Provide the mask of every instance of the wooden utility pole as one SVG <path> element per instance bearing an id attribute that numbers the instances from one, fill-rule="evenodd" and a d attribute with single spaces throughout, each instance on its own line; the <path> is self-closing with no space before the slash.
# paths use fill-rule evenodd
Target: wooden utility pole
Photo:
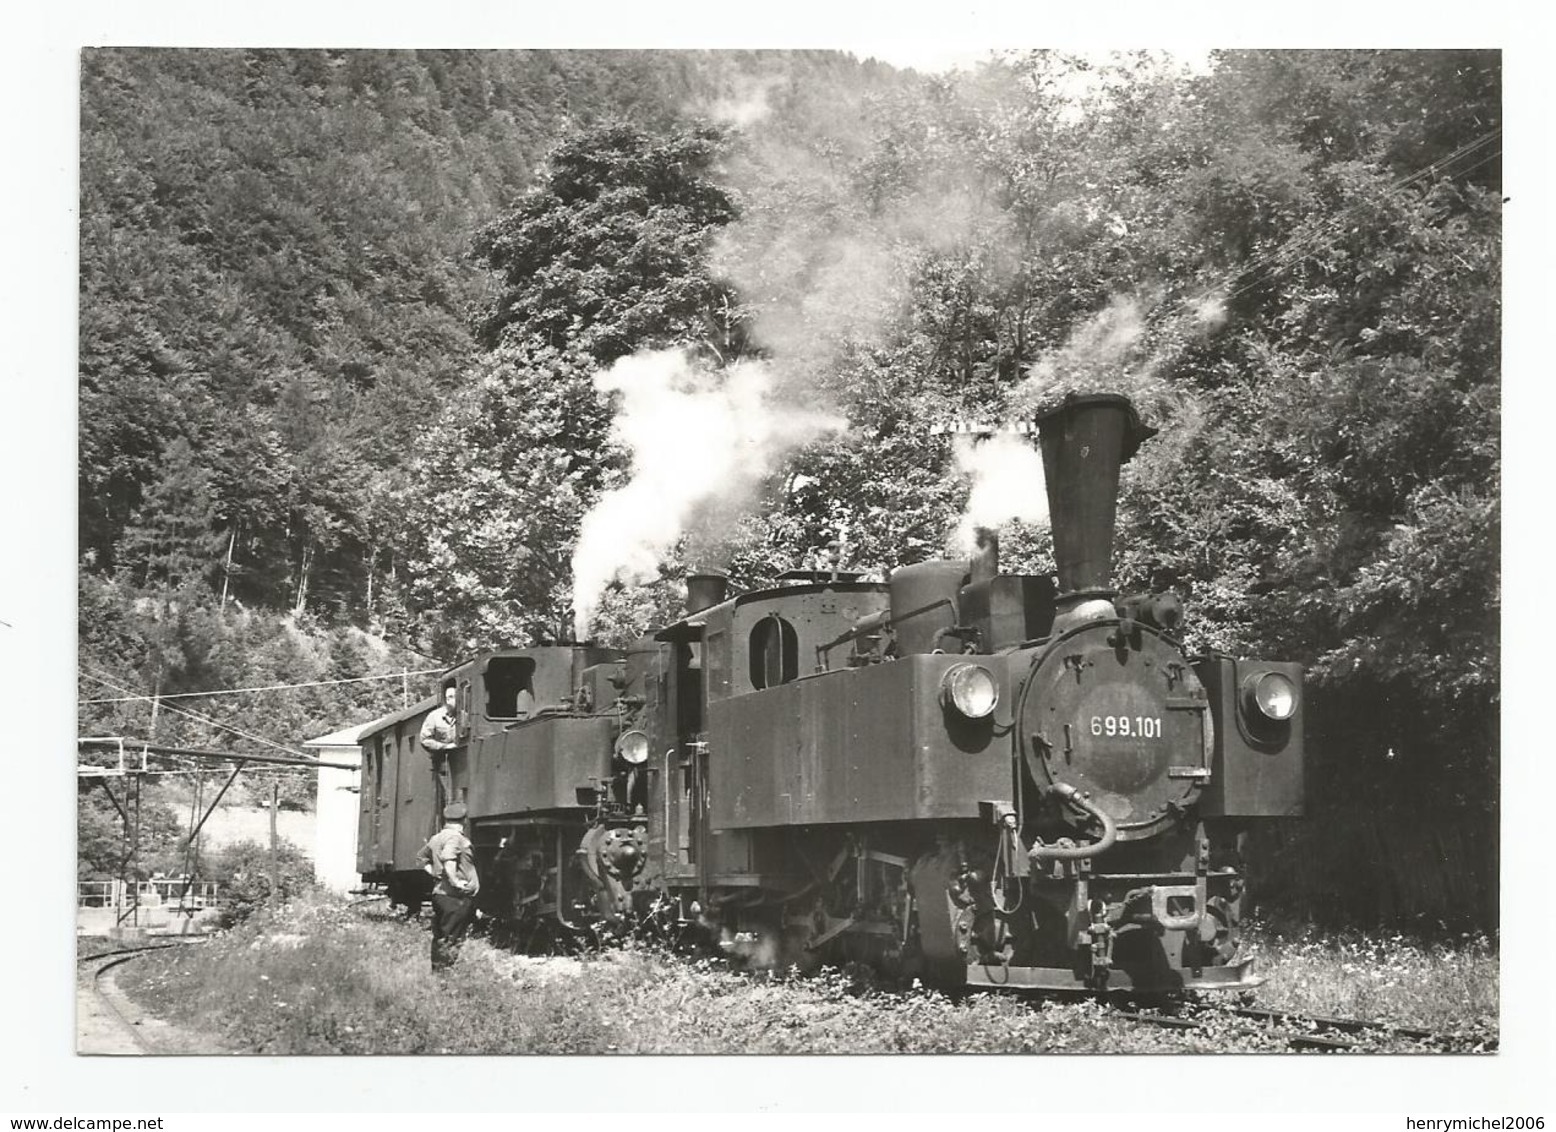
<path id="1" fill-rule="evenodd" d="M 228 601 L 238 523 L 234 523 L 230 532 L 223 574 L 223 584 L 221 596 L 221 609 L 225 611 Z"/>
<path id="2" fill-rule="evenodd" d="M 151 703 L 150 722 L 147 736 L 153 741 L 156 739 L 158 722 L 160 713 L 160 690 L 162 679 L 162 668 L 160 664 L 156 675 Z"/>
<path id="3" fill-rule="evenodd" d="M 139 927 L 139 876 L 138 861 L 141 820 L 141 793 L 143 776 L 138 774 L 133 777 L 133 787 L 134 807 L 129 859 L 130 863 L 128 882 L 133 888 L 132 907 L 132 927 Z"/>
<path id="4" fill-rule="evenodd" d="M 280 880 L 277 817 L 279 792 L 279 782 L 273 779 L 269 819 L 269 829 L 270 841 L 269 854 L 270 876 L 270 894 L 272 899 L 276 899 L 280 892 Z"/>

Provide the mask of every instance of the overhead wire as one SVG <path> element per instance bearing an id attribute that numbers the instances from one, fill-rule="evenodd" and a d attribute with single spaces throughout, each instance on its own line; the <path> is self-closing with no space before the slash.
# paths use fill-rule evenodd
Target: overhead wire
<path id="1" fill-rule="evenodd" d="M 1245 293 L 1269 277 L 1275 271 L 1297 261 L 1309 252 L 1319 247 L 1340 229 L 1362 205 L 1354 204 L 1335 215 L 1315 223 L 1311 230 L 1288 239 L 1279 247 L 1227 272 L 1215 282 L 1179 300 L 1168 313 L 1173 314 L 1187 310 L 1217 296 L 1228 284 L 1252 274 L 1253 278 L 1233 292 L 1221 297 L 1224 302 Z M 1457 162 L 1496 140 L 1502 133 L 1502 127 L 1498 126 L 1417 170 L 1399 177 L 1383 191 L 1383 199 L 1396 196 L 1418 182 L 1447 169 Z M 1462 176 L 1500 155 L 1500 149 L 1451 175 Z"/>
<path id="2" fill-rule="evenodd" d="M 211 764 L 190 756 L 153 749 L 149 742 L 131 737 L 124 737 L 123 744 L 126 752 L 138 752 L 144 749 L 146 760 L 154 759 L 170 765 L 157 768 L 134 768 L 131 773 L 138 776 L 198 775 L 216 773 Z M 247 762 L 242 772 L 247 775 L 284 774 L 300 769 L 309 769 L 309 764 L 278 765 L 267 761 L 262 764 Z M 78 763 L 78 772 L 82 768 L 93 770 L 113 770 L 110 763 Z M 258 756 L 249 756 L 242 752 L 232 752 L 224 754 L 236 762 Z M 84 748 L 78 755 L 87 751 L 105 751 L 102 746 Z M 118 777 L 116 772 L 108 777 Z"/>
<path id="3" fill-rule="evenodd" d="M 218 728 L 293 756 L 308 759 L 314 759 L 312 755 L 297 750 L 262 736 L 256 735 L 197 712 L 169 704 L 165 706 L 169 711 Z M 134 695 L 133 690 L 122 685 L 84 666 L 81 671 L 90 678 L 116 690 Z"/>
<path id="4" fill-rule="evenodd" d="M 149 695 L 133 694 L 115 697 L 99 697 L 78 700 L 78 704 L 97 704 L 157 700 L 164 702 L 171 699 L 177 699 L 277 691 L 318 687 L 324 687 L 381 680 L 399 679 L 442 672 L 443 668 L 434 668 L 390 673 L 353 678 L 247 687 L 216 689 L 203 691 Z"/>
<path id="5" fill-rule="evenodd" d="M 1265 263 L 1255 268 L 1244 268 L 1234 279 L 1252 270 L 1257 274 L 1245 284 L 1225 297 L 1229 300 L 1245 293 L 1267 280 L 1277 271 L 1294 263 L 1321 247 L 1349 221 L 1353 212 L 1363 206 L 1358 204 L 1323 223 L 1310 235 L 1297 238 L 1295 243 L 1289 242 L 1267 259 Z M 1419 172 L 1385 191 L 1384 199 L 1398 195 L 1424 172 Z M 1456 172 L 1455 176 L 1467 173 L 1499 155 L 1502 151 L 1498 150 L 1474 164 Z"/>
<path id="6" fill-rule="evenodd" d="M 1281 260 L 1310 249 L 1316 241 L 1326 237 L 1349 220 L 1349 214 L 1362 206 L 1357 204 L 1315 224 L 1313 231 L 1296 237 L 1295 247 L 1290 239 L 1281 247 L 1254 259 L 1230 273 L 1209 290 L 1190 301 L 1200 301 L 1232 279 L 1267 266 L 1277 266 Z M 1446 169 L 1463 157 L 1491 142 L 1502 132 L 1498 126 L 1446 155 L 1413 172 L 1401 176 L 1384 189 L 1382 196 L 1386 198 L 1397 195 L 1420 180 Z"/>

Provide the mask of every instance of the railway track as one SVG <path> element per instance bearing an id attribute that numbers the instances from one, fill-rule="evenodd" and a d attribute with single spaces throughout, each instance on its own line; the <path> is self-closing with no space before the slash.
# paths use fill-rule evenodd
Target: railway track
<path id="1" fill-rule="evenodd" d="M 1259 1039 L 1259 1048 L 1334 1053 L 1356 1052 L 1421 1053 L 1488 1053 L 1497 1050 L 1497 1038 L 1484 1033 L 1431 1031 L 1374 1020 L 1303 1014 L 1297 1012 L 1192 1000 L 1142 1005 L 1123 999 L 1109 1003 L 1107 1015 L 1139 1024 L 1183 1031 L 1200 1031 L 1210 1038 Z M 384 898 L 380 893 L 349 902 L 355 910 Z M 948 994 L 953 1000 L 980 993 L 976 988 L 961 988 Z M 722 961 L 730 972 L 739 969 L 725 958 L 702 953 L 702 958 Z M 1036 995 L 1034 1004 L 1046 1000 Z"/>
<path id="2" fill-rule="evenodd" d="M 1296 1051 L 1338 1052 L 1368 1052 L 1385 1048 L 1391 1052 L 1454 1053 L 1495 1052 L 1497 1040 L 1481 1035 L 1435 1032 L 1369 1020 L 1319 1016 L 1249 1007 L 1221 1007 L 1201 1008 L 1189 1006 L 1176 1013 L 1158 1012 L 1118 1008 L 1115 1015 L 1136 1023 L 1182 1030 L 1198 1030 L 1231 1036 L 1263 1038 Z"/>
<path id="3" fill-rule="evenodd" d="M 87 983 L 94 1012 L 87 1010 L 87 1004 L 78 1004 L 78 1012 L 108 1019 L 111 1029 L 122 1040 L 117 1043 L 99 1030 L 88 1036 L 89 1019 L 81 1018 L 82 1031 L 78 1033 L 78 1053 L 136 1054 L 154 1054 L 162 1052 L 120 1002 L 121 993 L 110 989 L 110 980 L 104 979 L 110 972 L 150 952 L 177 948 L 199 940 L 189 940 L 176 943 L 163 943 L 117 949 L 92 955 L 78 957 L 78 967 L 91 970 Z M 126 1042 L 131 1048 L 122 1048 Z"/>

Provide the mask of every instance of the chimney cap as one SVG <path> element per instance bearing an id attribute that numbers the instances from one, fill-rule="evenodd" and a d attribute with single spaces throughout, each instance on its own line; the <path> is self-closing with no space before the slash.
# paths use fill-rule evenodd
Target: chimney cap
<path id="1" fill-rule="evenodd" d="M 686 614 L 693 615 L 719 604 L 726 600 L 728 592 L 728 577 L 726 573 L 705 568 L 695 568 L 686 574 Z"/>
<path id="2" fill-rule="evenodd" d="M 1124 434 L 1120 462 L 1128 462 L 1143 442 L 1156 435 L 1159 429 L 1143 424 L 1131 399 L 1124 394 L 1104 392 L 1089 393 L 1071 392 L 1039 410 L 1033 418 L 1040 428 L 1051 421 L 1078 409 L 1108 406 L 1122 408 L 1127 414 L 1127 426 Z"/>

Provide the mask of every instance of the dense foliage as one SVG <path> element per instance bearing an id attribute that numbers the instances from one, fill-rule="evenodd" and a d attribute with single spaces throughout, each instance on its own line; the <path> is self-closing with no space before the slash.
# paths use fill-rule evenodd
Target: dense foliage
<path id="1" fill-rule="evenodd" d="M 723 561 L 737 584 L 755 584 L 834 542 L 846 565 L 873 571 L 944 549 L 968 490 L 937 420 L 1021 414 L 1066 387 L 1120 387 L 1161 430 L 1124 477 L 1120 583 L 1177 589 L 1189 600 L 1191 645 L 1302 660 L 1311 674 L 1315 804 L 1487 822 L 1495 804 L 1499 671 L 1500 59 L 1492 52 L 1221 52 L 1202 76 L 1140 54 L 1102 65 L 1045 53 L 1011 53 L 971 71 L 932 80 L 828 54 L 117 52 L 89 52 L 83 73 L 81 413 L 82 546 L 100 638 L 135 600 L 160 613 L 112 646 L 146 687 L 173 670 L 191 688 L 218 675 L 182 626 L 230 621 L 230 601 L 318 620 L 324 633 L 386 629 L 447 660 L 472 644 L 552 638 L 568 630 L 569 558 L 583 511 L 632 472 L 597 371 L 647 347 L 683 346 L 712 369 L 755 357 L 774 367 L 778 399 L 835 410 L 849 427 L 786 453 L 741 511 L 707 511 L 652 585 L 609 593 L 596 630 L 618 640 L 663 615 L 689 562 Z M 1042 525 L 1006 530 L 1007 566 L 1047 568 Z M 1331 854 L 1335 876 L 1366 847 L 1342 836 L 1289 851 Z"/>
<path id="2" fill-rule="evenodd" d="M 187 832 L 174 809 L 159 798 L 146 798 L 138 808 L 139 826 L 133 832 L 125 827 L 125 817 L 135 817 L 137 808 L 125 795 L 122 780 L 109 783 L 114 798 L 109 800 L 100 784 L 82 790 L 78 798 L 77 821 L 77 880 L 146 880 L 156 874 L 175 875 L 182 874 Z"/>
<path id="3" fill-rule="evenodd" d="M 218 595 L 196 584 L 175 591 L 82 573 L 78 589 L 79 733 L 84 736 L 125 736 L 173 747 L 285 756 L 298 756 L 301 742 L 395 711 L 430 694 L 437 663 L 349 626 L 323 627 L 308 618 L 222 606 Z M 221 762 L 178 760 L 154 764 L 183 773 L 147 779 L 142 787 L 140 868 L 174 874 L 187 868 L 185 837 L 193 808 L 201 812 L 213 802 L 231 766 Z M 78 848 L 84 876 L 117 876 L 123 849 L 123 818 L 98 787 L 83 791 L 78 809 Z M 315 791 L 315 772 L 251 765 L 225 790 L 223 804 L 268 803 L 274 786 L 284 809 L 312 809 Z M 112 766 L 119 756 L 113 748 L 93 748 L 82 752 L 82 761 Z M 124 779 L 112 778 L 108 783 L 123 804 Z"/>

